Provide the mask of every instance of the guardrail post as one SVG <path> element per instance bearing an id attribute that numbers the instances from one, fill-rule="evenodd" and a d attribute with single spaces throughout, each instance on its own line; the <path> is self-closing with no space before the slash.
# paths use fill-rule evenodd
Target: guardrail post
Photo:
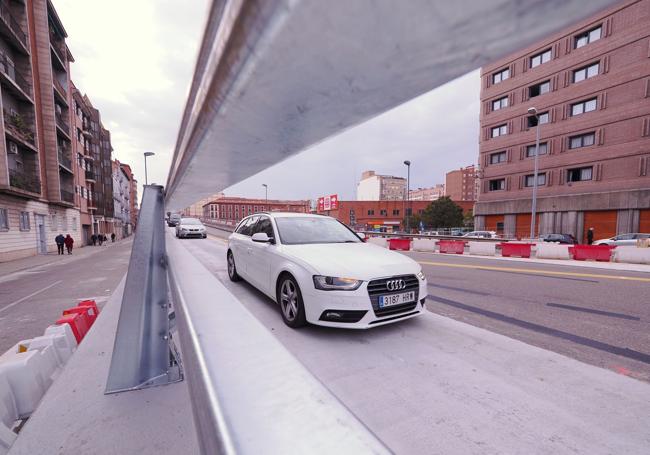
<path id="1" fill-rule="evenodd" d="M 133 390 L 175 382 L 182 379 L 182 375 L 175 350 L 170 337 L 169 308 L 164 223 L 164 196 L 163 187 L 158 185 L 145 185 L 137 228 L 132 249 L 107 383 L 105 394 Z"/>

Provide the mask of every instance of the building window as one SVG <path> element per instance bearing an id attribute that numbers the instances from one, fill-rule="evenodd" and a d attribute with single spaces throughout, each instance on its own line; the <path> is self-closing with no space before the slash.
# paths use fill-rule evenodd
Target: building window
<path id="1" fill-rule="evenodd" d="M 534 185 L 534 174 L 530 174 L 525 176 L 525 182 L 524 182 L 526 187 L 533 187 Z M 542 186 L 546 185 L 546 173 L 538 173 L 537 185 Z"/>
<path id="2" fill-rule="evenodd" d="M 505 190 L 505 179 L 501 178 L 503 179 L 498 179 L 490 180 L 489 183 L 489 191 L 494 191 Z"/>
<path id="3" fill-rule="evenodd" d="M 492 153 L 490 156 L 490 164 L 497 164 L 501 163 L 506 162 L 507 158 L 507 154 L 506 151 L 500 151 L 502 152 Z M 465 188 L 465 185 L 463 185 L 463 188 Z"/>
<path id="4" fill-rule="evenodd" d="M 354 209 L 350 209 L 349 214 L 351 215 L 349 216 L 353 216 L 355 215 L 355 211 Z"/>
<path id="5" fill-rule="evenodd" d="M 501 82 L 509 78 L 510 76 L 508 67 L 492 75 L 492 80 L 493 84 L 496 84 Z"/>
<path id="6" fill-rule="evenodd" d="M 551 60 L 551 49 L 548 49 L 544 51 L 531 57 L 530 58 L 530 68 L 533 68 L 547 62 Z"/>
<path id="7" fill-rule="evenodd" d="M 574 36 L 574 48 L 579 48 L 598 40 L 601 38 L 602 26 L 599 26 L 595 28 L 581 34 Z"/>
<path id="8" fill-rule="evenodd" d="M 491 137 L 493 138 L 505 135 L 507 134 L 507 126 L 508 125 L 504 124 L 492 128 L 491 131 Z"/>
<path id="9" fill-rule="evenodd" d="M 548 111 L 543 113 L 541 113 L 536 116 L 528 116 L 527 120 L 527 124 L 528 128 L 535 127 L 539 124 L 548 124 L 550 119 Z"/>
<path id="10" fill-rule="evenodd" d="M 411 208 L 407 208 L 406 211 L 406 216 L 412 216 L 412 210 Z"/>
<path id="11" fill-rule="evenodd" d="M 393 209 L 392 214 L 393 216 L 397 216 L 400 215 L 400 210 L 398 209 Z"/>
<path id="12" fill-rule="evenodd" d="M 546 81 L 542 82 L 529 87 L 529 98 L 531 98 L 550 92 L 550 81 Z"/>
<path id="13" fill-rule="evenodd" d="M 385 216 L 387 216 L 387 210 L 385 209 L 381 209 L 380 211 L 380 215 Z"/>
<path id="14" fill-rule="evenodd" d="M 0 230 L 1 230 L 5 231 L 9 229 L 8 214 L 7 209 L 5 208 L 0 208 Z"/>
<path id="15" fill-rule="evenodd" d="M 591 133 L 584 134 L 570 137 L 569 140 L 569 149 L 573 149 L 591 146 L 595 144 L 595 133 L 591 132 Z"/>
<path id="16" fill-rule="evenodd" d="M 254 206 L 254 212 L 257 213 L 258 211 L 258 206 Z"/>
<path id="17" fill-rule="evenodd" d="M 593 98 L 588 100 L 577 103 L 571 105 L 571 115 L 574 116 L 593 111 L 597 110 L 597 99 Z"/>
<path id="18" fill-rule="evenodd" d="M 599 62 L 587 66 L 573 71 L 573 82 L 576 83 L 595 76 L 599 74 Z"/>
<path id="19" fill-rule="evenodd" d="M 571 182 L 586 181 L 592 180 L 593 171 L 593 167 L 589 166 L 591 167 L 586 167 L 570 169 L 567 170 L 567 182 Z"/>
<path id="20" fill-rule="evenodd" d="M 367 215 L 374 215 L 374 209 L 370 209 L 367 211 Z"/>
<path id="21" fill-rule="evenodd" d="M 500 109 L 508 107 L 508 97 L 506 96 L 492 101 L 492 109 L 493 111 L 500 110 Z"/>
<path id="22" fill-rule="evenodd" d="M 526 157 L 534 157 L 535 155 L 536 145 L 534 144 L 532 145 L 528 145 L 526 149 Z M 539 155 L 543 155 L 547 154 L 548 150 L 548 146 L 547 142 L 544 142 L 539 144 Z"/>

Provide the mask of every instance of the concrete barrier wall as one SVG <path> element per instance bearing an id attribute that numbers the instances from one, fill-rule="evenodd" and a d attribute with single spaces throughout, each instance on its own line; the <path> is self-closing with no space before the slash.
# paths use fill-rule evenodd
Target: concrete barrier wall
<path id="1" fill-rule="evenodd" d="M 490 242 L 483 242 L 469 241 L 469 255 L 490 256 L 495 256 L 496 252 L 496 243 Z"/>
<path id="2" fill-rule="evenodd" d="M 570 259 L 569 249 L 569 245 L 565 245 L 552 243 L 541 242 L 536 244 L 536 250 L 535 257 L 539 259 L 559 259 L 566 260 Z"/>
<path id="3" fill-rule="evenodd" d="M 386 238 L 376 237 L 371 237 L 367 239 L 367 242 L 370 243 L 386 248 L 388 248 L 388 241 Z"/>
<path id="4" fill-rule="evenodd" d="M 14 423 L 18 418 L 18 414 L 16 408 L 15 400 L 7 379 L 4 375 L 0 375 L 0 455 L 4 455 L 8 450 L 16 438 L 16 434 L 11 429 Z"/>
<path id="5" fill-rule="evenodd" d="M 416 251 L 429 252 L 434 252 L 436 248 L 436 240 L 432 239 L 414 238 L 412 242 L 412 247 L 411 245 L 412 250 Z"/>
<path id="6" fill-rule="evenodd" d="M 614 249 L 613 256 L 613 261 L 615 262 L 639 264 L 650 264 L 650 248 L 641 248 L 634 246 L 619 246 Z"/>

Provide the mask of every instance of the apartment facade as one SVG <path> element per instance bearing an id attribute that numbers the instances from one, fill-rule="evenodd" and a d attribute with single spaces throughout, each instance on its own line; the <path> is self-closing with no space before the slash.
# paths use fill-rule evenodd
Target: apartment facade
<path id="1" fill-rule="evenodd" d="M 237 224 L 242 218 L 256 213 L 268 211 L 281 211 L 301 213 L 310 213 L 310 200 L 304 200 L 291 201 L 287 200 L 276 200 L 252 199 L 233 197 L 222 197 L 203 205 L 203 218 L 205 219 L 228 224 Z"/>
<path id="2" fill-rule="evenodd" d="M 137 181 L 134 176 L 133 172 L 129 164 L 124 163 L 120 163 L 121 168 L 126 175 L 129 183 L 129 206 L 130 228 L 130 232 L 134 232 L 137 222 L 138 203 L 137 198 Z"/>
<path id="3" fill-rule="evenodd" d="M 445 195 L 445 184 L 436 184 L 435 186 L 427 188 L 420 188 L 409 191 L 409 200 L 414 201 L 431 201 L 436 200 Z"/>
<path id="4" fill-rule="evenodd" d="M 131 184 L 127 173 L 118 160 L 112 160 L 112 179 L 113 199 L 114 213 L 113 217 L 114 223 L 114 232 L 117 238 L 124 238 L 132 234 L 131 213 L 131 205 L 130 201 L 131 193 Z"/>
<path id="5" fill-rule="evenodd" d="M 475 165 L 471 165 L 466 167 L 451 171 L 446 173 L 445 196 L 449 196 L 453 201 L 475 201 L 477 198 L 477 184 L 478 178 L 477 173 L 477 169 Z"/>
<path id="6" fill-rule="evenodd" d="M 376 174 L 375 171 L 369 170 L 362 173 L 361 179 L 357 186 L 357 200 L 404 200 L 406 193 L 406 188 L 407 182 L 405 178 L 393 176 Z"/>
<path id="7" fill-rule="evenodd" d="M 532 194 L 534 184 L 535 134 L 539 123 L 540 135 L 537 216 L 538 233 L 570 233 L 582 241 L 592 226 L 598 239 L 629 232 L 650 232 L 650 0 L 623 2 L 504 59 L 482 68 L 480 160 L 481 174 L 480 194 L 475 210 L 475 227 L 523 237 L 530 234 Z M 531 107 L 537 109 L 537 116 L 528 115 Z"/>
<path id="8" fill-rule="evenodd" d="M 0 2 L 0 101 L 3 114 L 0 120 L 0 133 L 4 139 L 0 143 L 0 262 L 56 250 L 54 238 L 58 233 L 70 234 L 77 240 L 80 235 L 80 218 L 75 190 L 76 182 L 76 164 L 73 158 L 70 131 L 71 115 L 70 64 L 73 60 L 65 42 L 67 34 L 50 1 L 43 0 L 23 1 L 9 0 Z"/>

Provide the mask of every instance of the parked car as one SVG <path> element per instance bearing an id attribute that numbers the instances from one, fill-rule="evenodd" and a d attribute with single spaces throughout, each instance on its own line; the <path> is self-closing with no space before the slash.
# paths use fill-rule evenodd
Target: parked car
<path id="1" fill-rule="evenodd" d="M 650 238 L 650 234 L 646 233 L 629 233 L 615 236 L 610 238 L 598 240 L 592 243 L 595 245 L 601 245 L 624 246 L 634 246 L 637 244 L 637 240 L 642 239 L 646 239 Z"/>
<path id="2" fill-rule="evenodd" d="M 545 242 L 553 242 L 561 244 L 576 244 L 578 243 L 574 236 L 570 234 L 558 234 L 552 233 L 554 234 L 548 234 L 540 235 L 539 240 Z"/>
<path id="3" fill-rule="evenodd" d="M 199 219 L 193 218 L 181 218 L 180 222 L 176 227 L 176 238 L 189 238 L 193 237 L 198 238 L 207 238 L 207 231 L 205 227 Z"/>
<path id="4" fill-rule="evenodd" d="M 178 224 L 181 220 L 181 215 L 177 213 L 174 213 L 170 215 L 167 221 L 169 227 L 174 227 L 178 225 Z"/>
<path id="5" fill-rule="evenodd" d="M 228 275 L 233 282 L 243 278 L 279 304 L 281 316 L 288 326 L 295 328 L 308 324 L 353 328 L 369 328 L 414 317 L 423 313 L 427 291 L 427 281 L 419 264 L 407 256 L 370 243 L 364 243 L 357 234 L 336 219 L 319 215 L 275 212 L 248 216 L 241 221 L 229 239 L 227 253 Z"/>
<path id="6" fill-rule="evenodd" d="M 472 231 L 463 235 L 462 237 L 467 238 L 481 238 L 494 239 L 498 238 L 498 237 L 495 231 Z"/>

